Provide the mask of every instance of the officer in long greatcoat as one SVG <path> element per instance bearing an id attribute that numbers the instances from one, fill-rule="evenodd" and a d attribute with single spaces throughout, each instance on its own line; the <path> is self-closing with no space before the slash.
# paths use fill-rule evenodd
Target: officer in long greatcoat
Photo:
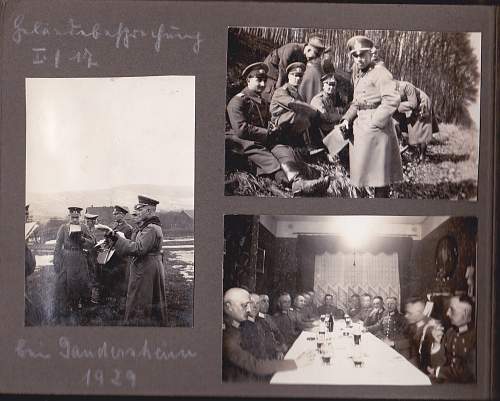
<path id="1" fill-rule="evenodd" d="M 263 94 L 263 98 L 270 102 L 275 90 L 283 85 L 287 82 L 288 76 L 287 69 L 289 65 L 296 62 L 307 63 L 320 58 L 325 49 L 325 45 L 320 37 L 312 34 L 306 43 L 289 43 L 284 45 L 279 48 L 275 49 L 265 58 L 264 62 L 268 67 L 268 79 Z"/>
<path id="2" fill-rule="evenodd" d="M 63 225 L 59 228 L 56 239 L 56 243 L 54 253 L 54 269 L 57 276 L 55 288 L 55 314 L 56 322 L 60 324 L 65 323 L 67 318 L 71 319 L 71 324 L 79 324 L 79 320 L 84 309 L 90 299 L 90 280 L 88 258 L 88 253 L 93 247 L 95 243 L 86 226 L 80 224 L 80 215 L 82 208 L 73 206 L 68 208 L 70 217 L 69 223 Z"/>
<path id="3" fill-rule="evenodd" d="M 384 67 L 383 63 L 374 63 L 372 59 L 373 42 L 365 36 L 355 36 L 348 41 L 349 52 L 357 66 L 358 73 L 354 80 L 354 98 L 352 103 L 344 117 L 343 127 L 348 128 L 352 123 L 353 131 L 353 137 L 350 143 L 350 177 L 352 184 L 358 187 L 375 187 L 375 197 L 390 197 L 390 184 L 403 180 L 401 158 L 394 123 L 392 117 L 400 102 L 400 97 L 391 73 Z"/>
<path id="4" fill-rule="evenodd" d="M 122 257 L 131 257 L 125 316 L 125 320 L 128 325 L 143 326 L 165 326 L 167 322 L 167 307 L 165 273 L 162 258 L 162 249 L 163 235 L 160 221 L 156 214 L 156 207 L 159 201 L 139 194 L 134 210 L 137 219 L 138 229 L 130 240 L 116 231 L 112 231 L 106 236 L 115 241 L 115 249 L 117 254 Z"/>

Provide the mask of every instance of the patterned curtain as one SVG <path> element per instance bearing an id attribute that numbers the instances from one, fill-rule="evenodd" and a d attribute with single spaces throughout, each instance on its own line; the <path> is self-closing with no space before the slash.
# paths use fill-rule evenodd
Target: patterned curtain
<path id="1" fill-rule="evenodd" d="M 378 295 L 384 298 L 391 296 L 396 297 L 399 305 L 401 294 L 397 252 L 389 253 L 350 253 L 339 252 L 335 253 L 325 253 L 315 256 L 314 290 L 319 300 L 323 300 L 325 294 L 330 293 L 337 296 L 337 302 L 339 307 L 346 311 L 349 297 L 356 293 L 360 295 L 367 293 L 373 296 Z"/>

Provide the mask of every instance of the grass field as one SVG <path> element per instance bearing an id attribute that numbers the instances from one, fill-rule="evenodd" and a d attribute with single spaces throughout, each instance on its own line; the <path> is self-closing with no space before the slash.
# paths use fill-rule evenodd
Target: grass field
<path id="1" fill-rule="evenodd" d="M 393 185 L 392 192 L 392 198 L 425 199 L 477 200 L 478 162 L 478 131 L 473 129 L 463 129 L 455 125 L 441 124 L 439 133 L 435 134 L 428 146 L 426 160 L 420 164 L 415 152 L 411 148 L 402 155 L 404 181 Z M 288 188 L 277 185 L 268 179 L 257 177 L 245 171 L 234 171 L 226 173 L 226 184 L 225 191 L 226 195 L 254 196 L 263 197 L 269 196 L 280 197 L 293 197 Z M 319 160 L 308 164 L 312 167 L 320 171 L 322 175 L 331 175 L 330 185 L 325 196 L 346 198 L 361 197 L 370 197 L 370 191 L 357 190 L 350 183 L 348 173 L 337 157 L 332 163 L 325 160 Z"/>

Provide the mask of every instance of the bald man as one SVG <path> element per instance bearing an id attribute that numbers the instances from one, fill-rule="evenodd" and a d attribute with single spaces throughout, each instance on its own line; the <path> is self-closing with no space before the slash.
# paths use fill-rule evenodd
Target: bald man
<path id="1" fill-rule="evenodd" d="M 250 294 L 245 290 L 241 288 L 231 288 L 224 293 L 223 305 L 225 328 L 223 332 L 223 381 L 267 381 L 271 375 L 279 371 L 293 370 L 311 363 L 315 357 L 314 351 L 300 354 L 296 360 L 270 360 L 257 358 L 241 347 L 241 333 L 240 329 L 241 323 L 247 320 L 251 312 L 251 303 Z"/>
<path id="2" fill-rule="evenodd" d="M 438 381 L 466 383 L 475 382 L 476 374 L 476 333 L 475 328 L 471 325 L 473 309 L 473 304 L 471 299 L 466 296 L 456 297 L 451 298 L 447 314 L 453 327 L 449 328 L 444 335 L 443 326 L 439 325 L 432 330 L 433 343 L 431 351 L 431 359 L 432 367 L 428 368 L 428 372 Z"/>

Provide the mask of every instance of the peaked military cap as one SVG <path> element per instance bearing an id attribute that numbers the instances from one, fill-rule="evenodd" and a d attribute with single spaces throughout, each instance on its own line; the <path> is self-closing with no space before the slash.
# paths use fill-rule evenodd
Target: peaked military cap
<path id="1" fill-rule="evenodd" d="M 370 50 L 370 51 L 374 49 L 374 44 L 372 40 L 371 40 L 367 37 L 362 35 L 358 35 L 351 38 L 347 43 L 348 50 L 350 55 L 351 55 L 356 52 L 367 51 L 365 50 Z"/>
<path id="2" fill-rule="evenodd" d="M 129 211 L 127 207 L 118 205 L 115 205 L 114 207 L 115 211 L 125 214 L 129 213 Z"/>
<path id="3" fill-rule="evenodd" d="M 67 209 L 71 212 L 75 211 L 79 213 L 83 210 L 83 208 L 75 206 L 71 206 Z"/>
<path id="4" fill-rule="evenodd" d="M 269 68 L 265 63 L 261 62 L 257 62 L 247 66 L 243 71 L 242 73 L 242 77 L 245 78 L 250 77 L 267 78 L 267 74 L 269 70 Z"/>
<path id="5" fill-rule="evenodd" d="M 143 195 L 138 195 L 138 205 L 146 205 L 155 206 L 159 204 L 159 201 L 156 200 Z"/>
<path id="6" fill-rule="evenodd" d="M 303 74 L 306 68 L 306 66 L 304 63 L 300 62 L 294 62 L 287 67 L 286 71 L 288 74 L 293 73 L 299 73 Z"/>
<path id="7" fill-rule="evenodd" d="M 85 213 L 84 217 L 87 219 L 92 220 L 99 218 L 97 217 L 99 216 L 95 214 Z"/>
<path id="8" fill-rule="evenodd" d="M 334 80 L 333 81 L 337 82 L 337 81 L 333 73 L 328 73 L 330 74 L 324 74 L 321 78 L 321 82 L 330 81 Z"/>
<path id="9" fill-rule="evenodd" d="M 307 44 L 318 49 L 323 50 L 324 50 L 326 46 L 325 45 L 320 36 L 316 35 L 313 35 L 309 37 Z"/>

